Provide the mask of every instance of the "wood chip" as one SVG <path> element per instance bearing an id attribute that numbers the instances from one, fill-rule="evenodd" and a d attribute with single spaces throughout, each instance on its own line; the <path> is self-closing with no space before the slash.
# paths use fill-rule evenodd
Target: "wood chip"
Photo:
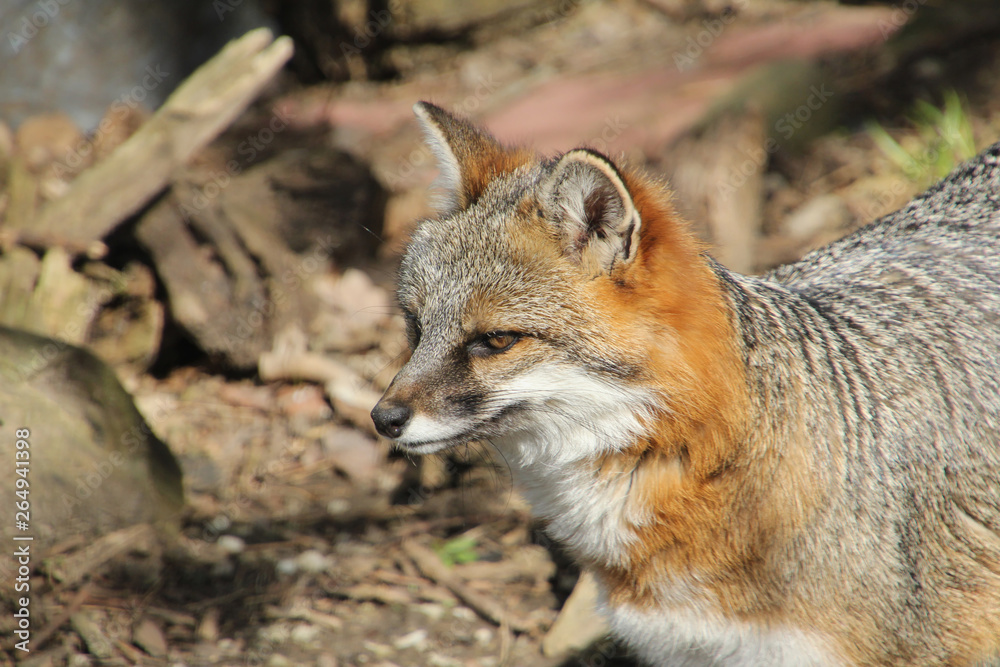
<path id="1" fill-rule="evenodd" d="M 165 657 L 168 652 L 168 648 L 167 643 L 162 631 L 156 623 L 148 618 L 143 618 L 133 631 L 132 640 L 133 644 L 141 648 L 149 655 L 155 657 Z"/>
<path id="2" fill-rule="evenodd" d="M 401 588 L 389 586 L 366 584 L 360 584 L 354 586 L 332 590 L 331 593 L 355 600 L 366 600 L 379 602 L 385 604 L 411 604 L 415 601 L 410 594 Z"/>
<path id="3" fill-rule="evenodd" d="M 269 618 L 278 619 L 299 620 L 335 631 L 341 630 L 344 624 L 343 620 L 336 616 L 318 611 L 302 605 L 296 605 L 288 609 L 284 609 L 273 607 L 268 608 L 266 613 Z"/>
<path id="4" fill-rule="evenodd" d="M 132 664 L 139 665 L 148 664 L 148 656 L 144 652 L 125 641 L 120 639 L 116 639 L 115 644 L 119 650 Z M 121 664 L 110 662 L 106 664 Z"/>
<path id="5" fill-rule="evenodd" d="M 150 616 L 158 618 L 170 624 L 191 627 L 197 626 L 197 620 L 193 615 L 166 608 L 158 607 L 150 607 L 146 609 L 146 613 Z"/>
<path id="6" fill-rule="evenodd" d="M 70 622 L 73 629 L 80 637 L 86 646 L 89 653 L 100 660 L 108 660 L 114 656 L 113 643 L 104 633 L 96 622 L 91 618 L 91 612 L 81 611 L 70 616 Z"/>
<path id="7" fill-rule="evenodd" d="M 220 612 L 217 607 L 212 607 L 206 611 L 197 627 L 195 634 L 199 641 L 206 642 L 216 642 L 219 637 L 219 626 Z"/>

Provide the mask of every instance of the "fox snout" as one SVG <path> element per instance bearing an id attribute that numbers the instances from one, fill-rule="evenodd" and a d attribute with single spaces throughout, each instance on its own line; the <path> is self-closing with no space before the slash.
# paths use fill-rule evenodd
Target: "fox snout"
<path id="1" fill-rule="evenodd" d="M 409 406 L 382 398 L 371 411 L 371 417 L 378 433 L 387 438 L 395 439 L 401 436 L 404 429 L 413 416 L 413 411 Z"/>
<path id="2" fill-rule="evenodd" d="M 451 383 L 443 383 L 439 374 L 456 374 L 455 369 L 450 366 L 431 363 L 429 370 L 420 358 L 415 365 L 412 361 L 403 368 L 369 414 L 379 434 L 393 441 L 396 446 L 417 454 L 432 453 L 474 438 L 478 433 L 475 428 L 480 416 L 474 408 L 468 389 L 471 380 L 453 377 Z M 472 410 L 463 415 L 462 405 Z"/>

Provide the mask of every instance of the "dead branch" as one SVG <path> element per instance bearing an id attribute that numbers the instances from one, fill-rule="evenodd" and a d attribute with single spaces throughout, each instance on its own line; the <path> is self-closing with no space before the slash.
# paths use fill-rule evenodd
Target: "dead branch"
<path id="1" fill-rule="evenodd" d="M 73 249 L 88 248 L 153 199 L 168 183 L 172 173 L 228 126 L 250 103 L 292 55 L 292 41 L 285 36 L 274 40 L 268 29 L 257 29 L 230 43 L 179 86 L 152 118 L 102 162 L 80 174 L 66 195 L 49 203 L 28 228 L 17 230 L 29 245 L 62 245 Z"/>

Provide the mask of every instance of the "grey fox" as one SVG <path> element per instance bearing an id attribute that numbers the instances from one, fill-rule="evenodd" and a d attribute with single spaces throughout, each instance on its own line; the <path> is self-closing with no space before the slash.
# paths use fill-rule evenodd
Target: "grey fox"
<path id="1" fill-rule="evenodd" d="M 1000 143 L 903 208 L 800 261 L 759 277 L 737 275 L 713 261 L 674 211 L 666 187 L 587 148 L 549 159 L 505 147 L 485 132 L 427 102 L 414 107 L 440 164 L 445 193 L 439 217 L 418 224 L 400 266 L 398 298 L 407 322 L 412 355 L 371 414 L 379 431 L 407 451 L 426 454 L 477 438 L 492 443 L 510 463 L 516 484 L 555 538 L 598 577 L 613 633 L 650 665 L 975 665 L 1000 659 Z"/>

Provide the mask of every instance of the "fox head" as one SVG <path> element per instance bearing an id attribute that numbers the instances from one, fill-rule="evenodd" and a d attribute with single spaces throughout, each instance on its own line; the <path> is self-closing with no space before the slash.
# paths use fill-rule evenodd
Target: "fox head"
<path id="1" fill-rule="evenodd" d="M 715 276 L 700 246 L 677 219 L 663 187 L 617 167 L 610 158 L 587 148 L 572 150 L 554 159 L 538 159 L 530 150 L 506 148 L 487 133 L 433 105 L 419 102 L 414 109 L 440 168 L 444 194 L 437 218 L 423 221 L 415 229 L 399 270 L 398 301 L 406 319 L 412 355 L 371 413 L 378 431 L 409 452 L 429 453 L 472 440 L 487 439 L 524 462 L 541 458 L 573 460 L 629 448 L 658 429 L 670 414 L 683 415 L 671 421 L 694 427 L 718 412 L 726 384 L 716 369 L 728 327 Z"/>

